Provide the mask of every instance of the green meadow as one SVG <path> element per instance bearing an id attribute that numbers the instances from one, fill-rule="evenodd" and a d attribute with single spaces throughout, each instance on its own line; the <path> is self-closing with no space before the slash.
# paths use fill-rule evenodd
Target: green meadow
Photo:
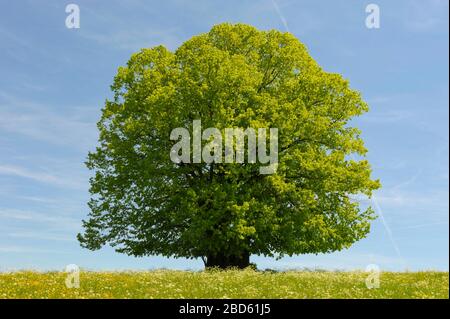
<path id="1" fill-rule="evenodd" d="M 79 288 L 66 288 L 67 273 L 61 272 L 43 272 L 25 271 L 6 273 L 0 273 L 0 298 L 449 298 L 449 272 L 381 272 L 379 276 L 379 288 L 368 289 L 366 283 L 369 273 L 361 272 L 307 271 L 286 271 L 282 272 L 256 271 L 250 270 L 229 270 L 225 271 L 213 270 L 196 272 L 186 271 L 159 270 L 132 272 L 100 272 L 82 271 L 79 276 Z"/>

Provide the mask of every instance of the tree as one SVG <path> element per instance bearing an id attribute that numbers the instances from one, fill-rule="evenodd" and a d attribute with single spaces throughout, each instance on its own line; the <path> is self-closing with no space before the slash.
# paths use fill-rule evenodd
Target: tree
<path id="1" fill-rule="evenodd" d="M 273 30 L 261 31 L 245 24 L 219 24 L 206 33 L 195 36 L 179 47 L 174 53 L 161 46 L 142 50 L 132 56 L 125 67 L 120 67 L 111 87 L 115 98 L 106 101 L 99 124 L 99 147 L 88 155 L 87 167 L 96 173 L 90 180 L 89 218 L 83 222 L 84 233 L 77 236 L 83 247 L 94 250 L 108 244 L 119 252 L 135 256 L 158 255 L 204 259 L 207 267 L 248 266 L 250 254 L 280 257 L 286 255 L 330 252 L 347 248 L 368 234 L 374 214 L 371 208 L 361 208 L 355 197 L 362 194 L 368 196 L 379 187 L 379 182 L 371 179 L 371 169 L 364 157 L 366 151 L 358 129 L 349 125 L 351 119 L 368 111 L 368 106 L 342 76 L 325 72 L 309 55 L 304 45 L 291 34 Z M 203 127 L 228 128 L 279 128 L 279 158 L 276 173 L 269 175 L 259 174 L 259 163 L 173 163 L 169 154 L 174 142 L 169 137 L 172 130 L 178 127 L 192 128 L 192 121 L 200 119 Z"/>

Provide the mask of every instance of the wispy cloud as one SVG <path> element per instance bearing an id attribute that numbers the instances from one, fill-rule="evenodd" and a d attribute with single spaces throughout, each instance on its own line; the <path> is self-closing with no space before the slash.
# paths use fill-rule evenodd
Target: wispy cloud
<path id="1" fill-rule="evenodd" d="M 54 250 L 48 249 L 43 249 L 32 247 L 25 246 L 7 245 L 2 245 L 4 246 L 0 246 L 0 252 L 3 253 L 22 253 L 20 254 L 27 253 L 38 253 L 38 254 L 43 253 L 47 253 L 56 254 L 54 253 L 61 254 L 67 254 L 68 252 Z"/>
<path id="2" fill-rule="evenodd" d="M 379 110 L 368 113 L 361 117 L 361 121 L 369 123 L 380 124 L 390 124 L 400 122 L 410 122 L 414 115 L 411 111 L 402 109 L 389 109 L 387 110 Z"/>
<path id="3" fill-rule="evenodd" d="M 93 44 L 103 47 L 134 52 L 139 50 L 157 45 L 164 45 L 170 49 L 174 49 L 182 42 L 178 35 L 179 29 L 173 27 L 162 27 L 158 24 L 149 24 L 147 20 L 145 24 L 139 23 L 139 20 L 130 21 L 123 19 L 122 15 L 117 15 L 117 12 L 111 12 L 106 8 L 101 9 L 88 6 L 84 6 L 83 10 L 89 19 L 96 21 L 97 23 L 88 27 L 80 28 L 78 35 L 82 38 L 92 41 Z M 130 6 L 139 13 L 148 11 L 148 16 L 150 20 L 156 13 L 152 10 L 148 10 L 148 2 L 135 1 L 134 3 L 127 3 L 123 10 L 130 10 Z M 124 5 L 118 2 L 116 6 Z"/>
<path id="4" fill-rule="evenodd" d="M 36 39 L 17 34 L 11 31 L 0 25 L 0 37 L 2 40 L 2 49 L 1 53 L 9 58 L 14 61 L 17 61 L 23 64 L 30 64 L 30 55 L 39 56 L 40 59 L 51 60 L 59 59 L 60 57 L 51 54 L 52 52 L 36 44 Z"/>
<path id="5" fill-rule="evenodd" d="M 27 231 L 22 231 L 20 232 L 12 232 L 7 234 L 7 236 L 12 238 L 31 239 L 50 241 L 54 241 L 58 242 L 63 241 L 68 241 L 75 242 L 77 238 L 66 235 L 61 235 L 43 232 Z"/>
<path id="6" fill-rule="evenodd" d="M 20 177 L 30 179 L 38 182 L 73 188 L 83 188 L 85 184 L 75 181 L 71 180 L 65 177 L 52 175 L 47 173 L 38 171 L 34 171 L 21 167 L 9 165 L 0 165 L 0 175 L 7 175 Z"/>
<path id="7" fill-rule="evenodd" d="M 416 229 L 433 227 L 438 226 L 449 225 L 448 221 L 446 222 L 442 222 L 424 223 L 400 227 L 396 227 L 395 230 L 403 230 Z"/>
<path id="8" fill-rule="evenodd" d="M 448 30 L 448 8 L 449 4 L 448 0 L 414 0 L 406 2 L 409 4 L 408 5 L 405 11 L 406 14 L 403 18 L 403 22 L 405 26 L 409 31 L 418 32 L 423 32 L 439 30 L 443 31 Z"/>
<path id="9" fill-rule="evenodd" d="M 52 204 L 57 202 L 57 200 L 55 199 L 48 198 L 44 197 L 30 196 L 17 196 L 17 198 L 24 200 L 30 201 L 32 202 L 43 203 Z"/>
<path id="10" fill-rule="evenodd" d="M 50 106 L 18 98 L 4 92 L 0 92 L 0 131 L 22 135 L 35 140 L 43 141 L 67 147 L 85 150 L 95 143 L 97 135 L 95 125 L 96 119 L 93 118 L 89 121 L 81 121 L 79 112 L 74 115 L 57 113 L 51 110 Z M 88 108 L 85 112 L 93 113 Z M 77 109 L 78 112 L 83 109 Z"/>
<path id="11" fill-rule="evenodd" d="M 10 166 L 0 165 L 0 174 L 17 176 L 31 179 L 35 180 L 39 182 L 59 184 L 61 181 L 57 178 L 55 176 L 43 173 L 29 171 L 23 168 L 14 166 Z"/>
<path id="12" fill-rule="evenodd" d="M 79 229 L 80 225 L 80 220 L 71 217 L 58 214 L 43 213 L 30 210 L 14 209 L 4 208 L 0 208 L 0 220 L 3 219 L 18 220 L 24 222 L 41 223 L 51 225 L 60 229 L 68 229 L 75 230 Z"/>
<path id="13" fill-rule="evenodd" d="M 86 39 L 93 41 L 98 45 L 111 47 L 117 49 L 131 51 L 133 52 L 141 49 L 159 45 L 164 45 L 169 49 L 174 50 L 181 42 L 179 38 L 175 34 L 175 30 L 163 30 L 159 31 L 154 29 L 145 29 L 138 28 L 130 30 L 122 30 L 114 32 L 105 33 L 101 32 L 88 31 L 80 33 L 80 36 Z"/>
<path id="14" fill-rule="evenodd" d="M 392 208 L 402 208 L 406 209 L 411 208 L 415 208 L 418 213 L 422 214 L 423 210 L 427 210 L 430 215 L 434 212 L 439 213 L 448 209 L 448 192 L 443 191 L 419 192 L 416 191 L 398 190 L 393 191 L 388 189 L 389 190 L 381 191 L 377 197 L 379 202 L 384 205 L 388 205 Z"/>
<path id="15" fill-rule="evenodd" d="M 271 0 L 275 10 L 287 32 L 291 32 L 290 31 L 287 21 L 285 17 L 281 11 L 278 5 L 276 0 Z"/>
<path id="16" fill-rule="evenodd" d="M 405 265 L 406 267 L 406 262 L 404 258 L 403 258 L 398 244 L 393 234 L 390 226 L 387 222 L 384 216 L 384 213 L 380 205 L 376 196 L 374 195 L 372 198 L 372 202 L 378 215 L 380 218 L 388 236 L 389 240 L 391 243 L 398 257 Z"/>
<path id="17" fill-rule="evenodd" d="M 29 42 L 10 31 L 1 26 L 0 27 L 0 35 L 2 38 L 3 42 L 7 41 L 12 43 L 15 45 L 25 48 L 32 49 L 33 47 Z"/>

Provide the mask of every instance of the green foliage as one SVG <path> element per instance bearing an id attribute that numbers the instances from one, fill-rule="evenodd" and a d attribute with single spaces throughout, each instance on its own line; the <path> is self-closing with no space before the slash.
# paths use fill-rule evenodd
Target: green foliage
<path id="1" fill-rule="evenodd" d="M 449 272 L 408 272 L 404 273 L 384 272 L 380 273 L 380 287 L 376 289 L 367 289 L 365 281 L 369 273 L 361 272 L 316 272 L 312 271 L 258 272 L 247 270 L 212 271 L 198 272 L 160 270 L 140 272 L 80 272 L 80 289 L 68 289 L 65 285 L 67 273 L 62 272 L 40 273 L 32 272 L 0 273 L 0 298 L 284 298 L 431 298 L 449 299 Z"/>
<path id="2" fill-rule="evenodd" d="M 158 254 L 166 256 L 195 258 L 217 253 L 229 255 L 245 251 L 258 255 L 275 256 L 310 253 L 324 253 L 344 249 L 367 235 L 374 215 L 370 208 L 364 209 L 352 198 L 361 194 L 369 196 L 380 184 L 370 178 L 371 169 L 367 160 L 351 160 L 352 153 L 363 159 L 366 152 L 359 130 L 348 125 L 351 119 L 368 111 L 368 106 L 340 75 L 325 72 L 309 55 L 304 45 L 291 34 L 277 31 L 261 31 L 243 24 L 222 24 L 213 27 L 210 32 L 193 37 L 172 53 L 162 46 L 142 50 L 132 56 L 125 67 L 120 67 L 112 85 L 115 99 L 106 101 L 98 127 L 100 132 L 99 145 L 88 157 L 87 166 L 96 173 L 91 180 L 90 215 L 84 223 L 84 233 L 77 236 L 83 247 L 95 250 L 108 243 L 118 251 L 137 256 Z M 279 128 L 279 166 L 275 175 L 259 175 L 259 164 L 174 164 L 168 155 L 174 142 L 169 139 L 171 130 L 178 127 L 189 127 L 195 119 L 201 119 L 203 127 Z"/>

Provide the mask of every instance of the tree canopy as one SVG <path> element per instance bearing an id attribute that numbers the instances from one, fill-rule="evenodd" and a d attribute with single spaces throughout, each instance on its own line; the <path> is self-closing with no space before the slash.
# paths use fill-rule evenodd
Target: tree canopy
<path id="1" fill-rule="evenodd" d="M 367 151 L 360 136 L 360 130 L 350 125 L 351 119 L 368 111 L 368 106 L 362 99 L 360 93 L 349 87 L 349 82 L 340 75 L 326 72 L 312 59 L 304 45 L 294 35 L 273 30 L 263 32 L 249 25 L 224 23 L 213 27 L 209 32 L 192 37 L 173 52 L 162 46 L 144 49 L 132 55 L 126 66 L 120 67 L 111 87 L 115 98 L 106 101 L 98 127 L 100 135 L 98 148 L 88 155 L 87 166 L 94 174 L 90 181 L 89 217 L 83 221 L 84 232 L 77 236 L 82 246 L 92 250 L 98 249 L 107 244 L 113 246 L 119 252 L 135 256 L 156 255 L 204 259 L 209 266 L 247 266 L 249 254 L 281 257 L 285 255 L 332 252 L 348 247 L 368 234 L 374 214 L 370 207 L 361 207 L 355 196 L 369 195 L 381 185 L 371 178 L 371 167 L 364 157 Z M 185 127 L 191 130 L 193 120 L 201 120 L 202 127 L 229 128 L 278 128 L 278 166 L 274 174 L 260 174 L 260 163 L 176 163 L 170 160 L 170 151 L 174 143 L 169 137 L 174 128 Z"/>

